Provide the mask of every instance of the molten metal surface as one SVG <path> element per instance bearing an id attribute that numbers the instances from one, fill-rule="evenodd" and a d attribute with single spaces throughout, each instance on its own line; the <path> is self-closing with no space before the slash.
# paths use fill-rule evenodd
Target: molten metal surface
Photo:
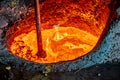
<path id="1" fill-rule="evenodd" d="M 53 0 L 46 0 L 45 2 L 41 4 L 41 15 L 42 35 L 42 40 L 43 48 L 46 53 L 45 52 L 46 56 L 45 58 L 42 58 L 36 55 L 37 51 L 37 42 L 35 26 L 35 20 L 34 11 L 31 11 L 31 14 L 24 19 L 25 20 L 18 21 L 19 25 L 13 25 L 11 29 L 8 30 L 7 35 L 6 35 L 8 39 L 7 44 L 10 51 L 14 54 L 24 59 L 40 63 L 53 63 L 63 61 L 73 60 L 82 56 L 86 54 L 92 50 L 95 47 L 99 40 L 101 35 L 102 35 L 103 31 L 106 27 L 106 23 L 108 19 L 110 12 L 109 8 L 108 7 L 109 2 L 102 0 L 69 0 L 57 0 L 59 1 Z M 11 34 L 10 37 L 8 37 L 10 33 Z"/>
<path id="2" fill-rule="evenodd" d="M 89 51 L 93 49 L 98 40 L 98 38 L 84 31 L 80 30 L 76 28 L 71 27 L 63 28 L 65 27 L 61 27 L 57 29 L 51 29 L 42 31 L 42 35 L 43 47 L 44 51 L 46 51 L 46 58 L 39 59 L 36 54 L 37 50 L 36 33 L 36 31 L 34 30 L 26 34 L 25 33 L 18 36 L 14 38 L 14 41 L 10 48 L 13 53 L 18 53 L 18 56 L 22 57 L 26 59 L 30 58 L 30 60 L 37 62 L 45 63 L 49 63 L 50 61 L 55 62 L 63 61 L 72 60 L 79 57 L 84 55 L 84 53 L 88 53 Z"/>

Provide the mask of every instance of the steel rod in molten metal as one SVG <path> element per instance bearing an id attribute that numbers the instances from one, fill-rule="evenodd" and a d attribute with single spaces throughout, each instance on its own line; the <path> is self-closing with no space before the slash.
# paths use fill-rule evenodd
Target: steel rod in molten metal
<path id="1" fill-rule="evenodd" d="M 37 39 L 37 43 L 38 49 L 37 56 L 42 57 L 40 58 L 44 58 L 46 56 L 44 51 L 43 50 L 42 45 L 42 41 L 41 28 L 40 15 L 40 7 L 39 0 L 35 0 L 35 11 L 36 21 L 36 25 Z"/>

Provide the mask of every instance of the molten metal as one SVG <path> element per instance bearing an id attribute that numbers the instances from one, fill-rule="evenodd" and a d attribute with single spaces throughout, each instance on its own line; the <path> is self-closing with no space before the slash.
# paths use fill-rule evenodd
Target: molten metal
<path id="1" fill-rule="evenodd" d="M 14 24 L 7 32 L 6 36 L 8 48 L 12 53 L 18 56 L 27 60 L 39 63 L 54 63 L 62 61 L 66 61 L 73 60 L 82 56 L 83 56 L 92 50 L 96 45 L 100 39 L 103 32 L 106 27 L 106 24 L 108 20 L 110 13 L 109 7 L 108 6 L 110 2 L 106 0 L 107 1 L 101 0 L 53 0 L 46 0 L 46 1 L 42 3 L 40 7 L 41 11 L 41 20 L 42 32 L 41 30 L 42 35 L 42 39 L 43 49 L 46 53 L 46 57 L 44 58 L 39 57 L 41 56 L 37 56 L 37 39 L 36 34 L 34 10 L 33 11 L 32 10 L 30 15 L 25 18 L 24 20 L 18 21 L 19 25 Z"/>

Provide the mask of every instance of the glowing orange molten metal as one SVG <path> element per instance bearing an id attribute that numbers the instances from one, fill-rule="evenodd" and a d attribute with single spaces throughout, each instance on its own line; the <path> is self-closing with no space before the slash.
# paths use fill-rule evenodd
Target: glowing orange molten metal
<path id="1" fill-rule="evenodd" d="M 46 0 L 45 2 L 41 4 L 41 13 L 42 33 L 42 39 L 43 49 L 46 53 L 45 52 L 46 56 L 45 58 L 42 58 L 36 55 L 37 51 L 37 43 L 35 25 L 35 20 L 34 11 L 32 11 L 30 15 L 25 18 L 24 20 L 18 21 L 18 25 L 14 25 L 8 30 L 7 35 L 6 35 L 8 39 L 7 42 L 8 47 L 11 52 L 16 55 L 27 60 L 28 60 L 40 63 L 53 63 L 63 61 L 73 60 L 82 56 L 86 54 L 92 50 L 95 47 L 99 40 L 101 35 L 102 35 L 103 31 L 106 27 L 106 23 L 108 19 L 110 12 L 109 8 L 108 8 L 109 0 L 108 1 L 108 2 L 103 0 L 57 0 Z M 11 34 L 10 38 L 9 35 L 9 34 Z"/>

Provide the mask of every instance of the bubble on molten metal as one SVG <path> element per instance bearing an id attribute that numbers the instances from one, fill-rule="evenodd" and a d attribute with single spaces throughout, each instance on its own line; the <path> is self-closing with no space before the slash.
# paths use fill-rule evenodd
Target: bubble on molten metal
<path id="1" fill-rule="evenodd" d="M 42 58 L 36 54 L 37 52 L 37 42 L 35 26 L 35 19 L 34 12 L 32 12 L 30 16 L 28 16 L 23 20 L 18 22 L 20 23 L 16 28 L 16 25 L 13 25 L 10 30 L 9 29 L 6 36 L 8 37 L 7 41 L 8 49 L 14 54 L 18 56 L 27 60 L 39 63 L 54 63 L 62 61 L 66 61 L 73 60 L 82 56 L 86 54 L 92 50 L 95 47 L 99 40 L 101 35 L 105 28 L 108 17 L 110 12 L 108 6 L 107 8 L 107 3 L 103 5 L 104 4 L 99 1 L 93 4 L 97 4 L 94 6 L 92 5 L 92 1 L 89 1 L 87 2 L 83 0 L 79 3 L 79 0 L 77 3 L 67 2 L 61 3 L 57 3 L 53 5 L 53 3 L 46 0 L 47 1 L 43 3 L 41 7 L 41 15 L 42 35 L 42 43 L 43 49 L 46 53 L 45 52 L 46 56 L 45 58 Z M 9 34 L 13 34 L 10 36 L 9 38 Z M 101 7 L 98 7 L 102 5 L 102 9 Z M 99 12 L 94 12 L 97 10 Z"/>

